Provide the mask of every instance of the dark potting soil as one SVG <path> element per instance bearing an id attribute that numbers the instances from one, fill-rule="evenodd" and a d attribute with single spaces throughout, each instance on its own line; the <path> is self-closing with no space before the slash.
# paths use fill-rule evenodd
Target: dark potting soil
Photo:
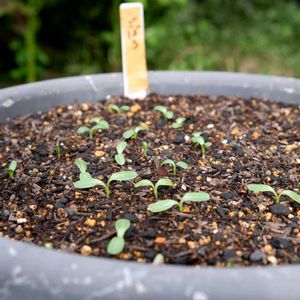
<path id="1" fill-rule="evenodd" d="M 133 101 L 120 97 L 93 104 L 71 104 L 41 113 L 14 118 L 0 125 L 0 236 L 85 255 L 108 256 L 106 249 L 108 242 L 115 235 L 114 222 L 121 217 L 129 219 L 132 225 L 125 235 L 126 243 L 125 250 L 116 258 L 141 262 L 152 262 L 157 253 L 163 254 L 166 263 L 200 265 L 213 265 L 222 267 L 276 264 L 300 263 L 300 205 L 284 196 L 280 204 L 276 204 L 271 193 L 257 194 L 248 192 L 246 183 L 267 183 L 277 190 L 290 189 L 300 193 L 300 107 L 253 99 L 245 100 L 234 98 L 194 96 L 163 96 L 152 94 L 145 100 Z M 81 158 L 88 162 L 88 170 L 93 177 L 106 180 L 112 173 L 122 170 L 135 170 L 140 176 L 134 180 L 149 179 L 155 182 L 161 178 L 170 178 L 176 185 L 175 189 L 165 188 L 159 189 L 159 199 L 178 199 L 186 192 L 204 191 L 210 194 L 211 200 L 207 202 L 185 204 L 182 214 L 175 207 L 165 212 L 154 214 L 147 210 L 147 205 L 156 201 L 150 188 L 134 188 L 132 182 L 115 182 L 111 184 L 112 195 L 107 198 L 101 186 L 81 191 L 73 187 L 73 182 L 78 180 L 79 172 L 74 163 L 76 158 Z M 141 124 L 146 125 L 150 130 L 141 132 L 136 140 L 129 140 L 125 151 L 126 163 L 123 167 L 118 166 L 114 160 L 116 146 L 125 130 Z M 80 136 L 75 132 L 80 125 L 89 125 L 92 117 L 99 117 L 109 122 L 110 128 L 94 134 L 94 138 L 90 141 L 88 136 Z M 187 118 L 182 128 L 172 129 L 172 121 L 165 121 L 160 112 L 154 110 L 155 106 L 160 104 L 175 112 L 174 119 L 181 116 Z M 202 160 L 200 148 L 195 148 L 191 142 L 191 134 L 196 131 L 204 131 L 203 136 L 213 144 L 207 150 L 206 158 Z M 183 160 L 189 164 L 189 170 L 179 169 L 175 176 L 168 167 L 159 165 L 165 158 L 171 158 L 175 161 Z M 130 105 L 130 111 L 119 114 L 107 111 L 107 105 L 112 103 Z M 7 166 L 13 158 L 18 164 L 14 179 L 7 176 Z M 143 155 L 142 140 L 150 143 L 147 155 Z M 55 153 L 55 147 L 59 142 L 61 150 L 60 159 Z"/>

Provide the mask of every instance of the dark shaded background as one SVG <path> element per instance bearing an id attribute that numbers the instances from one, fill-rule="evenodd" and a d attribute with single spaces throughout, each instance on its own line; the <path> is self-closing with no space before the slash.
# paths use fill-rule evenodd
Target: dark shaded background
<path id="1" fill-rule="evenodd" d="M 300 1 L 269 0 L 144 0 L 146 24 L 147 57 L 149 69 L 206 70 L 217 70 L 251 72 L 295 76 L 300 76 Z M 121 71 L 118 7 L 120 3 L 131 1 L 106 0 L 0 0 L 0 87 L 48 78 L 100 72 Z"/>

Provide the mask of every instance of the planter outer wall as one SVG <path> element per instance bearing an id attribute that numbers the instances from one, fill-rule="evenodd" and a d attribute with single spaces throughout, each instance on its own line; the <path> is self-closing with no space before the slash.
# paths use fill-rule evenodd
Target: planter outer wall
<path id="1" fill-rule="evenodd" d="M 274 267 L 256 267 L 219 269 L 210 267 L 196 269 L 188 266 L 155 266 L 95 257 L 85 257 L 75 254 L 64 253 L 54 250 L 49 250 L 33 245 L 0 238 L 0 300 L 50 300 L 70 299 L 74 300 L 123 299 L 129 300 L 142 299 L 238 300 L 242 299 L 279 300 L 300 300 L 300 265 L 294 265 Z M 252 97 L 277 100 L 283 102 L 300 105 L 300 81 L 292 78 L 217 72 L 149 72 L 149 78 L 151 91 L 163 94 L 183 94 L 198 93 L 212 95 L 234 96 L 248 98 Z M 50 80 L 0 90 L 0 123 L 9 117 L 31 113 L 74 101 L 83 102 L 104 99 L 109 95 L 122 95 L 122 79 L 121 74 L 101 74 Z"/>

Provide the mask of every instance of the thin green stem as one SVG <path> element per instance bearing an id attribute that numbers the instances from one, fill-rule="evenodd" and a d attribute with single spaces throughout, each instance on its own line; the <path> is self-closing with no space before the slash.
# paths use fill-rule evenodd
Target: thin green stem
<path id="1" fill-rule="evenodd" d="M 180 210 L 178 211 L 183 212 L 183 206 L 184 202 L 182 200 L 178 203 L 179 209 Z"/>
<path id="2" fill-rule="evenodd" d="M 108 182 L 105 186 L 105 191 L 107 196 L 109 197 L 111 193 L 110 189 L 109 188 L 109 184 Z"/>
<path id="3" fill-rule="evenodd" d="M 280 200 L 282 193 L 279 194 L 275 193 L 275 195 L 276 203 L 280 203 Z"/>

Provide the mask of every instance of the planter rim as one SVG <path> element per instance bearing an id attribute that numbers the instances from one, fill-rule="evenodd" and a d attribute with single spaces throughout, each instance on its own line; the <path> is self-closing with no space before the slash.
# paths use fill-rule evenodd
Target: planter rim
<path id="1" fill-rule="evenodd" d="M 159 266 L 95 257 L 84 257 L 78 254 L 66 253 L 56 250 L 48 250 L 41 247 L 0 237 L 0 299 L 85 299 L 89 300 L 100 299 L 151 299 L 158 298 L 208 300 L 215 299 L 300 299 L 300 286 L 297 279 L 300 275 L 300 265 L 285 265 L 274 267 L 263 267 L 223 268 L 207 267 L 198 269 L 188 266 L 163 265 Z M 275 100 L 293 104 L 300 105 L 300 80 L 294 78 L 229 72 L 149 71 L 150 90 L 162 94 L 188 94 L 195 93 L 242 97 L 247 98 L 252 97 Z M 69 103 L 75 99 L 79 102 L 100 100 L 110 95 L 122 95 L 122 73 L 109 73 L 107 74 L 87 75 L 49 80 L 6 88 L 0 90 L 0 123 L 7 117 L 43 110 L 50 106 Z"/>

